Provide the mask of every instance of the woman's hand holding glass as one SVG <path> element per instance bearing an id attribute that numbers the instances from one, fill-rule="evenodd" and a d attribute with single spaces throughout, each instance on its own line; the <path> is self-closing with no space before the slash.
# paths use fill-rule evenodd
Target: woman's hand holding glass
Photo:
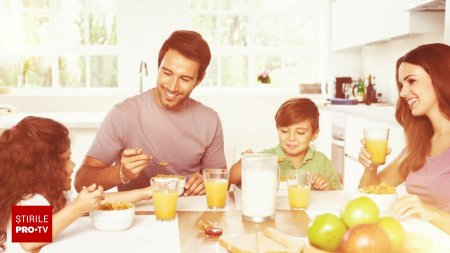
<path id="1" fill-rule="evenodd" d="M 366 170 L 371 171 L 376 171 L 379 165 L 375 164 L 372 163 L 371 159 L 371 155 L 366 149 L 364 145 L 365 145 L 365 141 L 363 138 L 361 141 L 362 146 L 359 154 L 358 161 L 363 165 Z M 387 155 L 389 155 L 392 151 L 391 147 L 390 149 L 389 147 L 387 150 Z"/>

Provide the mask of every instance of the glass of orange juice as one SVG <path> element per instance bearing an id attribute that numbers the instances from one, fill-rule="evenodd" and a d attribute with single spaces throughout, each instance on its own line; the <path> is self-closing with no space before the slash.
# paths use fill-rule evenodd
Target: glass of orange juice
<path id="1" fill-rule="evenodd" d="M 153 192 L 153 196 L 154 206 L 156 218 L 159 221 L 170 221 L 176 219 L 176 210 L 177 206 L 178 194 L 179 180 L 154 180 L 157 178 L 151 178 L 151 187 Z"/>
<path id="2" fill-rule="evenodd" d="M 310 172 L 298 169 L 288 170 L 287 174 L 288 196 L 289 202 L 291 209 L 305 209 L 308 207 L 310 196 L 311 189 L 312 173 Z"/>
<path id="3" fill-rule="evenodd" d="M 365 148 L 371 155 L 371 160 L 373 164 L 381 165 L 385 164 L 387 149 L 389 132 L 389 128 L 364 128 L 364 144 Z"/>
<path id="4" fill-rule="evenodd" d="M 213 209 L 220 209 L 225 207 L 228 188 L 228 176 L 229 174 L 227 169 L 204 169 L 203 172 L 204 181 L 206 193 L 207 204 L 208 208 Z"/>

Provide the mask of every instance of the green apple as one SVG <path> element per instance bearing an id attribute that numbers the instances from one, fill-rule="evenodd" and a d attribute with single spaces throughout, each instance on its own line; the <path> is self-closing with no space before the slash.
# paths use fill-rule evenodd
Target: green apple
<path id="1" fill-rule="evenodd" d="M 348 202 L 342 213 L 342 219 L 346 225 L 350 228 L 360 224 L 371 223 L 376 223 L 379 219 L 379 210 L 377 206 L 370 198 L 366 197 L 358 197 Z"/>
<path id="2" fill-rule="evenodd" d="M 338 249 L 342 236 L 346 233 L 347 228 L 341 219 L 334 214 L 326 213 L 327 214 L 318 215 L 314 220 L 310 227 L 308 228 L 307 233 L 308 239 L 311 244 L 321 249 L 329 251 L 334 251 Z"/>
<path id="3" fill-rule="evenodd" d="M 403 246 L 405 239 L 405 232 L 401 224 L 395 219 L 391 217 L 382 217 L 378 222 L 378 226 L 382 228 L 388 236 L 390 240 L 391 249 L 395 252 L 403 248 Z"/>

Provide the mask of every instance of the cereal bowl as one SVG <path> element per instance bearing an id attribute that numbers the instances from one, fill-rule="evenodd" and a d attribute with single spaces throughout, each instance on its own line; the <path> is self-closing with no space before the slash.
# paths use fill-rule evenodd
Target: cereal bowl
<path id="1" fill-rule="evenodd" d="M 382 183 L 379 185 L 374 185 L 366 187 L 359 189 L 360 195 L 368 197 L 375 202 L 379 209 L 380 213 L 386 213 L 389 209 L 392 204 L 397 198 L 397 194 L 394 187 Z"/>
<path id="2" fill-rule="evenodd" d="M 161 182 L 166 181 L 179 180 L 178 193 L 179 196 L 181 196 L 184 192 L 186 182 L 186 178 L 184 176 L 176 175 L 171 175 L 159 174 L 155 176 L 154 179 L 157 182 Z"/>
<path id="3" fill-rule="evenodd" d="M 132 226 L 134 220 L 135 214 L 135 205 L 131 203 L 127 202 L 105 202 L 100 205 L 100 209 L 92 212 L 89 215 L 95 228 L 101 231 L 118 231 L 125 230 Z"/>

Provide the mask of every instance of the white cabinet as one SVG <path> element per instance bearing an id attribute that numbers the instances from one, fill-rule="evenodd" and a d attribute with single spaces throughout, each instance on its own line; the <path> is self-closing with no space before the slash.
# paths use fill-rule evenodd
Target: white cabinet
<path id="1" fill-rule="evenodd" d="M 390 39 L 408 34 L 423 33 L 435 33 L 444 31 L 444 11 L 410 11 L 411 1 L 407 0 L 366 0 L 362 1 L 358 0 L 335 0 L 332 4 L 332 16 L 331 20 L 332 28 L 332 50 L 340 50 L 360 46 L 367 44 Z"/>
<path id="2" fill-rule="evenodd" d="M 331 154 L 332 132 L 331 126 L 332 118 L 332 114 L 329 110 L 325 110 L 319 109 L 320 116 L 319 119 L 319 127 L 320 131 L 318 137 L 314 142 L 314 144 L 317 150 L 323 153 L 329 158 L 331 159 Z"/>
<path id="3" fill-rule="evenodd" d="M 345 144 L 344 148 L 345 152 L 344 173 L 344 189 L 350 191 L 356 190 L 363 171 L 363 166 L 357 161 L 361 147 L 362 147 L 361 140 L 363 137 L 363 129 L 370 127 L 385 127 L 390 129 L 388 143 L 388 145 L 392 150 L 391 154 L 386 157 L 386 164 L 388 164 L 399 155 L 405 145 L 403 130 L 401 126 L 397 124 L 382 122 L 378 120 L 373 120 L 369 118 L 363 118 L 351 115 L 346 115 L 345 140 Z M 382 170 L 383 166 L 380 167 Z"/>

